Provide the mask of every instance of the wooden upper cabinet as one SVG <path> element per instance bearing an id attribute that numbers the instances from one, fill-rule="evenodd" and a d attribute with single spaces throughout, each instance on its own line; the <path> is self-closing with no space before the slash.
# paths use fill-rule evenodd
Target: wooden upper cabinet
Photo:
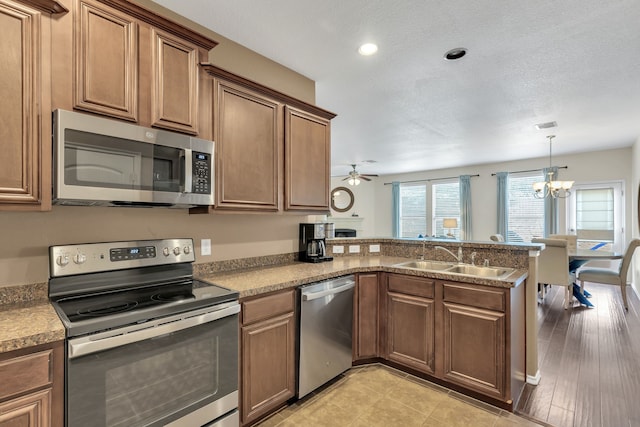
<path id="1" fill-rule="evenodd" d="M 217 43 L 179 24 L 173 22 L 132 2 L 124 0 L 61 0 L 74 12 L 53 22 L 52 62 L 53 76 L 56 84 L 53 88 L 53 109 L 79 110 L 136 123 L 143 126 L 161 128 L 199 136 L 205 139 L 212 139 L 211 126 L 211 84 L 199 66 L 208 59 L 208 53 Z"/>
<path id="2" fill-rule="evenodd" d="M 228 82 L 216 80 L 214 99 L 214 139 L 216 143 L 216 208 L 227 208 L 245 210 L 257 210 L 276 211 L 279 207 L 279 161 L 281 154 L 281 140 L 282 136 L 281 115 L 282 107 L 278 102 L 258 93 Z"/>
<path id="3" fill-rule="evenodd" d="M 198 47 L 157 29 L 152 29 L 153 53 L 152 58 L 153 82 L 151 102 L 152 122 L 153 126 L 198 134 Z"/>
<path id="4" fill-rule="evenodd" d="M 75 23 L 75 78 L 76 82 L 74 108 L 138 122 L 138 27 L 134 18 L 99 3 L 78 0 Z"/>
<path id="5" fill-rule="evenodd" d="M 217 162 L 216 209 L 268 211 L 290 210 L 304 212 L 329 212 L 330 120 L 336 115 L 210 64 L 201 65 L 214 82 L 213 123 Z M 204 212 L 197 208 L 193 212 Z"/>
<path id="6" fill-rule="evenodd" d="M 312 210 L 329 211 L 330 175 L 330 120 L 287 106 L 285 115 L 285 198 L 287 210 Z"/>
<path id="7" fill-rule="evenodd" d="M 51 208 L 51 169 L 50 153 L 51 147 L 50 98 L 50 86 L 51 80 L 49 64 L 50 52 L 50 15 L 41 12 L 45 2 L 39 2 L 0 0 L 0 25 L 2 32 L 0 39 L 0 55 L 3 59 L 0 63 L 0 115 L 2 122 L 0 129 L 0 141 L 2 148 L 0 159 L 0 209 L 23 210 L 46 210 Z"/>

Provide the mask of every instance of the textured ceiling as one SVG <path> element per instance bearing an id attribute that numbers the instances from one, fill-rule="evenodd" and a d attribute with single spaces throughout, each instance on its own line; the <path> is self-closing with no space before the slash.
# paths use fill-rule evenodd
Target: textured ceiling
<path id="1" fill-rule="evenodd" d="M 640 0 L 550 0 L 528 1 L 500 0 L 266 0 L 156 0 L 157 3 L 316 81 L 316 104 L 339 115 L 332 122 L 332 175 L 347 174 L 350 164 L 375 159 L 377 163 L 358 166 L 359 172 L 389 174 L 547 156 L 546 134 L 554 133 L 553 154 L 563 154 L 631 146 L 640 134 Z M 373 41 L 380 46 L 377 55 L 362 58 L 356 51 L 361 43 Z M 468 55 L 452 63 L 443 59 L 444 52 L 455 47 L 467 47 Z M 550 130 L 536 130 L 534 124 L 556 120 L 558 127 Z"/>

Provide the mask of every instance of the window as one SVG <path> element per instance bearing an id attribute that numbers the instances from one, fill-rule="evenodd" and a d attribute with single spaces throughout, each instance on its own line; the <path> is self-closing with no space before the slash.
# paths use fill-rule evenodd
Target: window
<path id="1" fill-rule="evenodd" d="M 520 175 L 516 176 L 509 175 L 508 180 L 508 227 L 506 240 L 510 242 L 531 242 L 533 237 L 544 237 L 544 199 L 538 199 L 534 197 L 533 184 L 535 182 L 545 180 L 541 171 L 539 174 L 524 176 Z"/>
<path id="2" fill-rule="evenodd" d="M 460 191 L 459 180 L 454 182 L 433 184 L 432 189 L 432 226 L 433 234 L 437 236 L 444 236 L 450 233 L 458 240 L 460 237 Z M 457 220 L 458 224 L 457 228 L 446 229 L 442 227 L 444 218 L 453 218 Z"/>
<path id="3" fill-rule="evenodd" d="M 568 225 L 570 233 L 578 235 L 578 247 L 585 249 L 591 249 L 595 247 L 600 250 L 609 251 L 623 251 L 623 230 L 622 226 L 623 222 L 621 214 L 623 211 L 622 182 L 613 182 L 600 184 L 582 184 L 574 186 L 569 202 L 567 211 L 568 215 Z"/>
<path id="4" fill-rule="evenodd" d="M 400 237 L 405 238 L 415 238 L 421 235 L 427 235 L 427 221 L 426 184 L 408 185 L 403 183 L 400 187 L 399 219 L 400 217 Z"/>

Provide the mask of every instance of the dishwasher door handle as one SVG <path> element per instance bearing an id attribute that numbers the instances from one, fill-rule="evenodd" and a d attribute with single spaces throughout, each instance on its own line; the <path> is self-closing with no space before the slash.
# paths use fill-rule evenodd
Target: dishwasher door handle
<path id="1" fill-rule="evenodd" d="M 335 294 L 351 289 L 355 287 L 355 281 L 350 281 L 344 285 L 334 288 L 325 290 L 318 292 L 311 292 L 307 293 L 303 291 L 302 296 L 303 301 L 309 301 L 320 298 L 326 296 Z"/>

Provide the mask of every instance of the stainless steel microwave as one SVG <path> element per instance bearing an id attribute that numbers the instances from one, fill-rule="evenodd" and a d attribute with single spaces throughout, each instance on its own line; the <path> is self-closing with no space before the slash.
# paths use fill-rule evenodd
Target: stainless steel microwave
<path id="1" fill-rule="evenodd" d="M 54 204 L 92 206 L 153 206 L 184 207 L 204 205 L 213 205 L 214 201 L 214 142 L 172 132 L 139 126 L 71 111 L 55 110 L 53 114 L 54 139 L 53 196 Z"/>

